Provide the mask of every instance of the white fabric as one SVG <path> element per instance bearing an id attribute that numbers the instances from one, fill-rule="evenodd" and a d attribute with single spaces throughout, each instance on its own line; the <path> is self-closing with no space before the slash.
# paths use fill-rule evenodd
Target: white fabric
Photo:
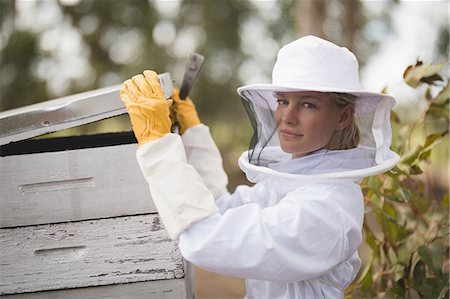
<path id="1" fill-rule="evenodd" d="M 223 194 L 227 193 L 226 187 L 228 183 L 228 178 L 223 168 L 223 162 L 220 152 L 212 138 L 208 127 L 202 124 L 200 124 L 190 128 L 182 135 L 182 139 L 185 149 L 188 163 L 193 166 L 202 178 L 206 186 L 212 193 L 215 198 Z"/>
<path id="2" fill-rule="evenodd" d="M 349 179 L 358 182 L 364 177 L 376 175 L 385 172 L 393 167 L 399 160 L 398 155 L 391 152 L 392 156 L 388 156 L 383 163 L 376 164 L 375 159 L 375 149 L 368 147 L 360 147 L 353 149 L 341 151 L 332 151 L 322 150 L 305 157 L 309 162 L 307 163 L 328 165 L 332 167 L 336 164 L 341 164 L 340 167 L 329 168 L 327 172 L 320 171 L 324 169 L 308 168 L 304 168 L 303 172 L 289 171 L 279 171 L 276 166 L 278 163 L 282 163 L 289 159 L 289 155 L 285 154 L 279 147 L 268 147 L 263 151 L 262 158 L 271 162 L 266 165 L 258 166 L 249 162 L 247 152 L 242 153 L 239 159 L 239 166 L 246 174 L 247 179 L 251 182 L 263 182 L 267 184 L 271 181 L 277 181 L 279 185 L 272 184 L 274 188 L 284 190 L 293 188 L 297 185 L 299 180 L 311 182 L 319 181 L 338 181 L 341 179 Z M 330 160 L 335 158 L 339 155 L 339 160 Z"/>
<path id="3" fill-rule="evenodd" d="M 373 96 L 382 94 L 364 91 L 361 86 L 359 79 L 359 66 L 356 57 L 347 48 L 336 45 L 328 41 L 315 36 L 305 36 L 283 46 L 278 52 L 277 59 L 272 72 L 272 84 L 252 84 L 240 87 L 237 90 L 239 94 L 248 90 L 296 91 L 302 90 L 324 92 L 335 92 L 350 93 L 359 96 Z"/>
<path id="4" fill-rule="evenodd" d="M 307 173 L 341 173 L 343 168 L 360 168 L 370 165 L 374 161 L 363 157 L 372 156 L 370 149 L 356 149 L 352 151 L 330 151 L 270 165 L 266 168 L 280 175 L 269 176 L 258 169 L 246 169 L 246 175 L 258 183 L 254 187 L 239 186 L 233 194 L 224 195 L 216 200 L 220 213 L 193 224 L 181 234 L 179 244 L 182 255 L 189 261 L 202 268 L 222 274 L 246 278 L 247 298 L 342 298 L 345 287 L 349 285 L 358 272 L 360 265 L 357 249 L 362 239 L 361 232 L 364 214 L 363 196 L 358 183 L 351 179 L 328 179 L 304 180 L 296 178 L 289 180 L 282 175 L 292 171 L 305 174 L 304 178 L 308 177 Z M 322 160 L 328 154 L 332 162 Z"/>
<path id="5" fill-rule="evenodd" d="M 314 36 L 305 36 L 282 47 L 279 51 L 272 75 L 272 84 L 254 84 L 241 87 L 237 89 L 240 96 L 251 108 L 247 110 L 256 125 L 254 139 L 258 141 L 247 154 L 259 158 L 256 162 L 251 159 L 246 161 L 251 164 L 259 164 L 260 153 L 266 150 L 266 146 L 279 146 L 279 141 L 276 133 L 277 125 L 273 118 L 273 114 L 277 107 L 274 91 L 308 91 L 349 93 L 357 96 L 355 108 L 355 121 L 360 133 L 360 145 L 375 148 L 375 163 L 369 172 L 373 175 L 385 172 L 395 166 L 399 160 L 399 156 L 390 149 L 392 135 L 390 123 L 390 110 L 395 104 L 395 99 L 388 95 L 363 91 L 360 86 L 358 72 L 358 63 L 355 57 L 349 50 Z M 356 172 L 344 172 L 341 177 L 358 177 L 363 174 Z"/>
<path id="6" fill-rule="evenodd" d="M 347 48 L 339 47 L 332 43 L 314 36 L 305 36 L 286 45 L 279 51 L 276 63 L 273 69 L 272 78 L 273 84 L 289 87 L 307 86 L 316 87 L 332 90 L 361 90 L 358 74 L 358 63 L 355 56 Z"/>
<path id="7" fill-rule="evenodd" d="M 175 134 L 168 134 L 163 137 L 154 141 L 145 144 L 137 150 L 136 156 L 144 176 L 149 185 L 150 191 L 154 202 L 163 223 L 171 239 L 176 240 L 181 232 L 187 228 L 190 224 L 217 213 L 218 209 L 214 202 L 213 196 L 204 183 L 202 179 L 192 166 L 186 163 L 186 157 L 183 145 L 180 136 Z"/>

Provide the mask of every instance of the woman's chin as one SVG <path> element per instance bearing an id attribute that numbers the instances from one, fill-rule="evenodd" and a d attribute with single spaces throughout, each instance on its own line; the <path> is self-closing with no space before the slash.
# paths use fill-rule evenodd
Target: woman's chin
<path id="1" fill-rule="evenodd" d="M 303 149 L 305 148 L 300 149 L 299 147 L 293 147 L 281 144 L 281 148 L 284 152 L 292 155 L 292 158 L 297 158 L 301 157 L 306 156 L 320 149 L 321 148 L 313 149 Z"/>
<path id="2" fill-rule="evenodd" d="M 299 155 L 301 156 L 306 154 L 308 153 L 302 153 L 304 152 L 298 149 L 299 148 L 294 148 L 287 146 L 285 146 L 281 145 L 281 149 L 286 153 L 291 154 L 293 158 L 299 156 Z"/>

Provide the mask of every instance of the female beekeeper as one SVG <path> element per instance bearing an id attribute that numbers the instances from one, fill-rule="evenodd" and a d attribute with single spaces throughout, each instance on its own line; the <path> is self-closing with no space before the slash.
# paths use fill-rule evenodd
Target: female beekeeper
<path id="1" fill-rule="evenodd" d="M 161 218 L 170 237 L 179 241 L 179 248 L 185 259 L 202 268 L 222 274 L 246 278 L 247 298 L 343 298 L 344 290 L 354 279 L 360 267 L 360 261 L 357 250 L 362 238 L 361 232 L 364 213 L 363 196 L 359 184 L 363 177 L 379 174 L 393 167 L 400 158 L 388 148 L 391 142 L 390 111 L 395 99 L 386 95 L 362 91 L 359 84 L 357 59 L 349 50 L 314 36 L 306 36 L 286 45 L 279 51 L 273 71 L 272 84 L 247 85 L 238 89 L 254 129 L 250 150 L 240 155 L 239 165 L 254 186 L 239 186 L 232 195 L 226 191 L 227 179 L 222 167 L 222 160 L 206 126 L 201 124 L 192 102 L 180 100 L 176 90 L 173 96 L 174 107 L 180 127 L 181 136 L 170 133 L 169 107 L 171 103 L 165 100 L 155 72 L 147 71 L 126 81 L 121 91 L 121 98 L 127 107 L 140 147 L 137 151 L 137 158 Z"/>

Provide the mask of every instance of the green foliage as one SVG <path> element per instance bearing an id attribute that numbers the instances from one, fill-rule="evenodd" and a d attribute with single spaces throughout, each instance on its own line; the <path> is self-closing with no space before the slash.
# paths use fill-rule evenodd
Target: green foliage
<path id="1" fill-rule="evenodd" d="M 365 298 L 371 298 L 383 295 L 387 298 L 449 298 L 449 213 L 449 200 L 448 185 L 439 190 L 428 185 L 425 181 L 432 151 L 449 136 L 449 110 L 450 86 L 447 77 L 445 83 L 439 73 L 447 63 L 432 65 L 423 65 L 419 60 L 416 65 L 407 68 L 404 75 L 405 83 L 414 88 L 424 85 L 428 86 L 425 96 L 427 103 L 420 117 L 412 123 L 402 125 L 398 116 L 392 112 L 391 122 L 396 131 L 401 132 L 401 137 L 394 138 L 392 146 L 401 156 L 401 161 L 394 169 L 382 175 L 364 180 L 362 186 L 365 193 L 366 213 L 364 228 L 365 241 L 370 253 L 369 260 L 357 280 L 347 292 L 349 298 L 356 295 Z M 437 95 L 432 96 L 432 88 L 439 89 Z"/>

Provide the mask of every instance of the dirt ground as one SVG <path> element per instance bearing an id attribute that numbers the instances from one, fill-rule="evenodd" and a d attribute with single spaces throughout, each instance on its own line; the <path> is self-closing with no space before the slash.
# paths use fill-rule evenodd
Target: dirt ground
<path id="1" fill-rule="evenodd" d="M 200 269 L 201 268 L 194 267 L 195 276 L 196 294 L 196 299 L 242 299 L 245 295 L 245 287 L 244 280 L 242 279 L 220 275 Z"/>

